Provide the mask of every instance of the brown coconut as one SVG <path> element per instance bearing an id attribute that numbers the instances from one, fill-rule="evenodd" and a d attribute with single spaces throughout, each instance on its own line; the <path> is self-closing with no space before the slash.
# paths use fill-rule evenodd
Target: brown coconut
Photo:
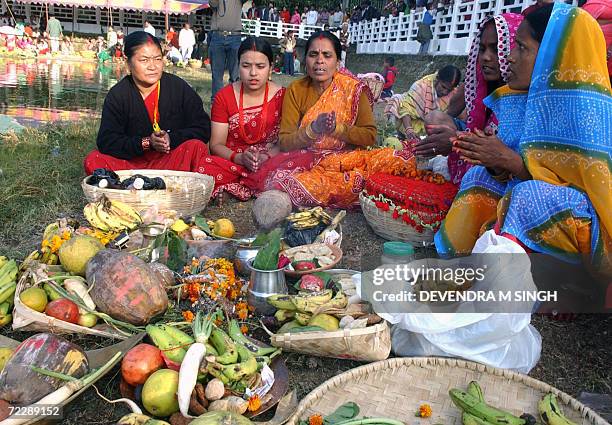
<path id="1" fill-rule="evenodd" d="M 271 190 L 262 193 L 254 202 L 252 212 L 253 219 L 256 226 L 259 230 L 266 231 L 270 231 L 279 225 L 292 211 L 292 203 L 288 194 L 284 192 L 276 190 Z"/>

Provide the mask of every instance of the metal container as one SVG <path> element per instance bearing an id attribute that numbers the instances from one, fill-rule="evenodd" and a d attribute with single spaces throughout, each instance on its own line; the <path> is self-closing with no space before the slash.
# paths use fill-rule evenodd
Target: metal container
<path id="1" fill-rule="evenodd" d="M 252 267 L 253 259 L 246 261 L 247 266 L 251 272 L 247 293 L 248 303 L 254 307 L 257 313 L 264 315 L 273 315 L 276 309 L 267 303 L 267 298 L 272 295 L 277 294 L 287 294 L 288 290 L 285 278 L 284 268 L 273 270 L 259 270 Z"/>
<path id="2" fill-rule="evenodd" d="M 253 247 L 250 245 L 256 238 L 249 238 L 244 240 L 246 242 L 237 245 L 237 249 L 234 258 L 234 265 L 236 270 L 240 275 L 245 277 L 250 275 L 251 269 L 247 266 L 247 262 L 254 259 L 259 251 L 260 247 Z"/>

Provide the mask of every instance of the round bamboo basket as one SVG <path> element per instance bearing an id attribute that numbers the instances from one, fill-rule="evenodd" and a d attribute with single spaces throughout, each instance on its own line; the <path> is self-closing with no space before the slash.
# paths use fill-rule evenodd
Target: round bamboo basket
<path id="1" fill-rule="evenodd" d="M 376 207 L 375 203 L 364 195 L 363 191 L 360 195 L 360 202 L 362 211 L 368 223 L 375 233 L 385 239 L 409 242 L 416 246 L 429 245 L 433 244 L 434 232 L 428 229 L 424 229 L 422 233 L 417 232 L 412 226 L 399 219 L 394 219 L 391 211 L 383 211 Z"/>
<path id="2" fill-rule="evenodd" d="M 388 417 L 407 423 L 419 423 L 453 425 L 462 425 L 461 412 L 452 402 L 447 392 L 452 388 L 466 389 L 468 383 L 473 380 L 478 381 L 483 389 L 485 401 L 492 406 L 508 411 L 518 416 L 526 412 L 538 417 L 538 401 L 549 391 L 555 394 L 566 417 L 579 425 L 610 425 L 595 412 L 570 396 L 547 384 L 526 375 L 473 362 L 458 359 L 434 357 L 417 358 L 394 358 L 366 365 L 347 371 L 328 380 L 315 389 L 302 400 L 293 416 L 288 421 L 288 425 L 297 425 L 300 419 L 305 420 L 312 414 L 328 415 L 345 402 L 354 401 L 360 408 L 359 417 Z M 414 414 L 424 402 L 432 407 L 432 417 L 425 420 L 415 418 Z"/>
<path id="3" fill-rule="evenodd" d="M 149 177 L 160 177 L 164 179 L 167 189 L 163 190 L 135 190 L 103 189 L 86 183 L 88 177 L 82 180 L 81 185 L 88 202 L 95 202 L 104 195 L 109 199 L 121 201 L 131 206 L 139 212 L 156 203 L 160 209 L 167 209 L 174 210 L 181 215 L 189 216 L 199 213 L 206 207 L 211 197 L 214 186 L 214 177 L 198 173 L 167 170 L 122 170 L 115 172 L 122 180 L 135 174 L 139 174 Z"/>

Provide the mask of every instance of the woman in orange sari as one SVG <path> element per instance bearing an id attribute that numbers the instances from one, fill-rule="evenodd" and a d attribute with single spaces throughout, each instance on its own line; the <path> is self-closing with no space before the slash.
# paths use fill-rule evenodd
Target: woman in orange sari
<path id="1" fill-rule="evenodd" d="M 292 153 L 295 162 L 302 158 L 312 158 L 312 166 L 298 166 L 292 170 L 278 170 L 271 176 L 269 188 L 285 190 L 297 206 L 312 206 L 316 205 L 346 208 L 358 205 L 358 197 L 369 175 L 378 172 L 393 174 L 406 174 L 415 169 L 415 161 L 410 153 L 410 159 L 403 157 L 403 151 L 396 152 L 391 148 L 368 150 L 364 149 L 375 145 L 376 127 L 372 110 L 372 95 L 366 85 L 344 70 L 339 70 L 339 61 L 341 54 L 341 45 L 339 39 L 327 30 L 312 35 L 307 42 L 305 63 L 307 76 L 294 82 L 288 87 L 283 104 L 280 134 L 280 149 Z"/>
<path id="2" fill-rule="evenodd" d="M 262 38 L 248 37 L 241 43 L 238 52 L 240 80 L 225 87 L 216 94 L 211 110 L 212 128 L 210 143 L 211 155 L 204 157 L 202 172 L 214 176 L 215 186 L 213 197 L 221 197 L 225 191 L 242 201 L 247 200 L 264 189 L 266 178 L 274 170 L 295 166 L 290 154 L 280 152 L 278 141 L 282 106 L 285 89 L 269 80 L 272 70 L 273 53 L 270 44 Z M 311 160 L 305 159 L 305 165 L 311 165 Z"/>

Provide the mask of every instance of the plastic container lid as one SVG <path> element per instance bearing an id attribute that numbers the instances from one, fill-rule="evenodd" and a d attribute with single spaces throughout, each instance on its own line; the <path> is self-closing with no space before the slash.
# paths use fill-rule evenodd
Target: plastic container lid
<path id="1" fill-rule="evenodd" d="M 413 255 L 415 253 L 414 248 L 410 243 L 403 242 L 397 241 L 392 241 L 383 243 L 383 253 L 388 255 L 401 256 Z"/>

